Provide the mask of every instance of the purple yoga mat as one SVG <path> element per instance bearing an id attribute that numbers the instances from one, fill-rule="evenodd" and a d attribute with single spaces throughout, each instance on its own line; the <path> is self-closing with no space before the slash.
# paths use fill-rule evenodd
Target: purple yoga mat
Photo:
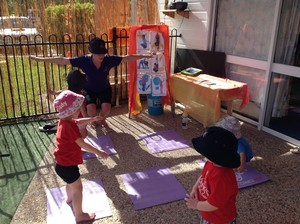
<path id="1" fill-rule="evenodd" d="M 101 135 L 103 136 L 95 137 L 89 137 L 85 138 L 85 141 L 91 144 L 95 147 L 97 148 L 101 147 L 103 151 L 107 152 L 110 155 L 115 154 L 117 153 L 114 147 L 111 139 L 110 136 L 106 135 Z M 86 159 L 93 158 L 97 157 L 94 153 L 88 152 L 83 150 L 83 159 Z"/>
<path id="2" fill-rule="evenodd" d="M 102 182 L 98 179 L 93 179 L 95 180 L 87 181 L 83 182 L 83 211 L 90 213 L 96 213 L 96 219 L 104 218 L 105 217 L 112 216 L 111 210 L 108 201 L 105 191 L 104 191 Z M 47 223 L 49 224 L 66 223 L 71 224 L 76 223 L 73 212 L 71 206 L 66 203 L 66 195 L 65 186 L 63 187 L 59 187 L 46 190 L 47 200 Z"/>
<path id="3" fill-rule="evenodd" d="M 153 168 L 134 173 L 122 174 L 121 177 L 123 181 L 126 188 L 128 194 L 134 206 L 135 210 L 139 210 L 142 209 L 183 199 L 187 193 L 186 191 L 176 178 L 170 171 L 166 166 L 159 168 Z"/>
<path id="4" fill-rule="evenodd" d="M 246 166 L 243 172 L 241 173 L 237 172 L 235 173 L 239 189 L 251 186 L 265 182 L 269 180 L 270 178 L 258 171 L 254 168 L 248 163 L 246 163 Z M 200 168 L 203 169 L 205 162 L 205 160 L 199 160 Z"/>
<path id="5" fill-rule="evenodd" d="M 238 188 L 243 188 L 258 184 L 268 181 L 270 178 L 263 174 L 258 171 L 249 164 L 246 164 L 245 170 L 241 173 L 237 172 L 235 173 L 236 175 L 238 186 Z"/>
<path id="6" fill-rule="evenodd" d="M 168 131 L 163 131 L 155 133 L 149 134 L 145 134 L 141 135 L 141 139 L 145 142 L 148 148 L 153 154 L 162 152 L 167 151 L 175 150 L 185 148 L 189 148 L 190 146 L 187 141 L 180 136 L 176 131 L 172 130 L 166 130 Z"/>

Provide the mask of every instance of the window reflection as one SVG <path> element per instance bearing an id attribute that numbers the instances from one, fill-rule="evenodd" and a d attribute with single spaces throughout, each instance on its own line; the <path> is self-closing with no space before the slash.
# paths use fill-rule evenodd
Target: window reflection
<path id="1" fill-rule="evenodd" d="M 296 66 L 300 67 L 300 40 L 299 36 L 300 32 L 300 0 L 289 0 L 287 1 L 283 1 L 282 9 L 281 12 L 279 29 L 277 38 L 275 55 L 274 62 L 283 64 Z"/>

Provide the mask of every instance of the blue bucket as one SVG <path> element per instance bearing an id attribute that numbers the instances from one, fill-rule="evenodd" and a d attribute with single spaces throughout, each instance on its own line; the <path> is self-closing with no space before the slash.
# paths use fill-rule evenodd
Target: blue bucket
<path id="1" fill-rule="evenodd" d="M 162 103 L 161 96 L 153 96 L 150 94 L 147 95 L 148 112 L 150 115 L 154 115 L 154 116 L 163 114 L 164 112 Z"/>

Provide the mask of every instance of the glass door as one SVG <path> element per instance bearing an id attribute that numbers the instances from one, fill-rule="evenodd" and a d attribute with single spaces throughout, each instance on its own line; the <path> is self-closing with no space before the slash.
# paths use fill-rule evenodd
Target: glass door
<path id="1" fill-rule="evenodd" d="M 270 80 L 265 117 L 264 122 L 264 126 L 295 139 L 300 141 L 300 37 L 300 0 L 283 0 L 282 3 L 279 26 L 278 31 L 274 58 L 274 62 L 272 66 L 272 72 Z"/>

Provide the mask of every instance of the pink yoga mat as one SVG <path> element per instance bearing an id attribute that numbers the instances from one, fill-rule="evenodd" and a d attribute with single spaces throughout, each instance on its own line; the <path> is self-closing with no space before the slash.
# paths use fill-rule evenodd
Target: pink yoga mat
<path id="1" fill-rule="evenodd" d="M 271 179 L 254 168 L 248 163 L 247 162 L 245 169 L 242 173 L 237 172 L 235 173 L 239 189 L 248 187 L 262 183 L 267 181 Z M 199 160 L 200 168 L 203 169 L 205 162 L 205 160 Z"/>
<path id="2" fill-rule="evenodd" d="M 111 211 L 105 191 L 102 183 L 100 179 L 93 179 L 95 180 L 87 181 L 83 182 L 83 211 L 90 213 L 96 213 L 96 219 L 107 217 L 112 215 Z M 76 223 L 71 206 L 66 203 L 66 195 L 65 186 L 59 187 L 46 190 L 47 200 L 47 224 L 55 224 L 60 223 L 71 224 Z"/>
<path id="3" fill-rule="evenodd" d="M 124 183 L 127 192 L 134 206 L 135 210 L 138 210 L 146 208 L 175 201 L 184 199 L 187 192 L 181 184 L 166 166 L 158 168 L 152 168 L 145 170 L 133 173 L 122 174 L 121 177 Z"/>
<path id="4" fill-rule="evenodd" d="M 149 134 L 145 134 L 141 135 L 141 139 L 145 142 L 149 150 L 153 153 L 159 153 L 161 152 L 175 150 L 185 148 L 189 148 L 190 146 L 186 140 L 179 135 L 176 131 L 172 130 L 166 130 L 168 131 L 163 131 Z"/>
<path id="5" fill-rule="evenodd" d="M 99 147 L 110 155 L 115 154 L 117 153 L 115 149 L 112 141 L 109 135 L 102 135 L 102 136 L 94 137 L 89 137 L 85 138 L 85 141 L 93 145 L 94 147 L 99 148 Z M 98 157 L 93 153 L 84 151 L 83 149 L 83 159 L 86 159 Z"/>

